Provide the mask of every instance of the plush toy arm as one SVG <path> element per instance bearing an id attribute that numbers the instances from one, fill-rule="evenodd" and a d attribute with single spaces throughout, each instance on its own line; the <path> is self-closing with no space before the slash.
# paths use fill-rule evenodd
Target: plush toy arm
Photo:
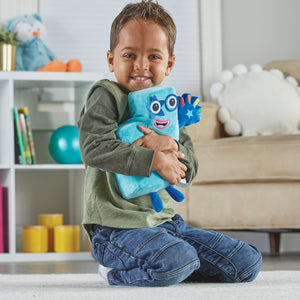
<path id="1" fill-rule="evenodd" d="M 50 48 L 45 45 L 44 45 L 46 52 L 48 56 L 51 61 L 54 60 L 58 59 L 56 58 L 58 57 L 54 54 L 55 53 L 51 51 Z"/>
<path id="2" fill-rule="evenodd" d="M 200 99 L 199 97 L 193 96 L 187 93 L 182 95 L 182 97 L 180 97 L 178 109 L 178 115 L 179 127 L 180 129 L 185 126 L 187 126 L 198 122 L 202 119 L 201 118 L 200 114 L 202 110 L 202 108 L 199 104 L 201 100 Z"/>
<path id="3" fill-rule="evenodd" d="M 16 52 L 16 70 L 19 71 L 24 71 L 23 60 L 23 48 L 18 46 Z"/>

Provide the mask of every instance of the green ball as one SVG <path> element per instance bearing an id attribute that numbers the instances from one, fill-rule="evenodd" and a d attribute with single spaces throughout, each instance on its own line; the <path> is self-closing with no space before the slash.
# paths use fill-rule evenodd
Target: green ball
<path id="1" fill-rule="evenodd" d="M 66 125 L 61 127 L 60 127 L 53 132 L 50 138 L 49 145 L 49 151 L 51 156 L 57 163 L 62 164 L 78 164 L 82 163 L 79 142 L 79 136 L 78 127 L 71 125 Z"/>

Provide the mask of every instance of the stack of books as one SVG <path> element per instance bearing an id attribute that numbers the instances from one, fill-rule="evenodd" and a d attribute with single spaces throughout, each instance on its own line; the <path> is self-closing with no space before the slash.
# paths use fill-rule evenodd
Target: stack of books
<path id="1" fill-rule="evenodd" d="M 36 164 L 36 157 L 34 147 L 33 137 L 30 122 L 28 107 L 19 108 L 15 107 L 14 108 L 15 131 L 16 141 L 16 163 L 27 165 Z"/>

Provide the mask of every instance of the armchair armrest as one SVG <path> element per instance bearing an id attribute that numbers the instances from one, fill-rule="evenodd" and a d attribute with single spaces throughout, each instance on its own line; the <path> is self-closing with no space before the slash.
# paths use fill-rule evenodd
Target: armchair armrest
<path id="1" fill-rule="evenodd" d="M 223 126 L 219 121 L 217 115 L 219 106 L 215 104 L 206 102 L 203 102 L 199 104 L 202 106 L 201 121 L 197 123 L 187 127 L 188 132 L 194 144 L 195 143 L 200 141 L 211 140 L 221 138 L 227 136 L 223 128 Z"/>

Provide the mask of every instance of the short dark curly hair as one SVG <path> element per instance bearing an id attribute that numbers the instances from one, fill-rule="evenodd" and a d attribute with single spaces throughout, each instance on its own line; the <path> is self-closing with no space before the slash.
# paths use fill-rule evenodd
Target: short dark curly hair
<path id="1" fill-rule="evenodd" d="M 172 18 L 160 4 L 154 3 L 150 0 L 143 0 L 138 3 L 133 3 L 127 4 L 119 14 L 114 20 L 111 27 L 110 38 L 110 50 L 113 51 L 118 43 L 119 34 L 124 25 L 128 22 L 134 20 L 140 19 L 147 20 L 151 20 L 160 25 L 165 32 L 167 36 L 168 40 L 168 46 L 169 56 L 173 55 L 176 38 L 176 27 L 174 22 Z"/>

